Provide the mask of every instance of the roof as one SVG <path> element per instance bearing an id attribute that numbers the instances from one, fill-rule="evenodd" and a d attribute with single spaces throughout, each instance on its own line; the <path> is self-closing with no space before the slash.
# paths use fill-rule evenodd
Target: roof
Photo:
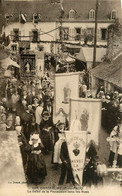
<path id="1" fill-rule="evenodd" d="M 33 15 L 35 13 L 41 14 L 40 15 L 39 21 L 55 21 L 60 18 L 61 12 L 61 7 L 59 3 L 51 3 L 51 0 L 41 0 L 39 1 L 6 1 L 3 3 L 3 7 L 4 13 L 12 14 L 10 18 L 10 21 L 19 21 L 19 17 L 18 15 L 19 13 L 26 14 L 27 16 L 27 21 L 32 21 Z M 64 10 L 63 20 L 68 20 L 69 16 L 69 11 L 72 9 L 76 11 L 76 15 L 75 19 L 78 20 L 88 20 L 89 12 L 91 9 L 95 9 L 96 0 L 63 0 L 63 3 L 62 3 Z M 118 10 L 117 11 L 118 16 L 120 16 L 121 12 L 121 1 L 119 0 L 101 0 L 100 2 L 98 16 L 98 20 L 110 20 L 111 12 L 114 9 Z"/>
<path id="2" fill-rule="evenodd" d="M 94 48 L 92 47 L 93 48 L 89 47 L 82 47 L 80 51 L 76 56 L 76 60 L 77 59 L 84 62 L 93 62 L 93 56 Z M 102 62 L 102 59 L 106 53 L 106 48 L 97 48 L 96 51 L 96 62 Z"/>
<path id="3" fill-rule="evenodd" d="M 20 67 L 16 62 L 11 59 L 9 58 L 11 57 L 8 57 L 5 59 L 0 60 L 1 64 L 1 66 L 5 69 L 9 68 L 7 67 L 11 65 L 15 67 L 20 68 Z"/>
<path id="4" fill-rule="evenodd" d="M 120 88 L 122 88 L 122 53 L 118 58 L 111 63 L 104 62 L 99 65 L 93 69 L 91 70 L 91 74 L 97 78 L 107 81 L 115 85 Z"/>

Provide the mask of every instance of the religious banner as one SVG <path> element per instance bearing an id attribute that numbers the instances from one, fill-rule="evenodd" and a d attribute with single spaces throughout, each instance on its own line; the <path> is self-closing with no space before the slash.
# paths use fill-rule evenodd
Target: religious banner
<path id="1" fill-rule="evenodd" d="M 21 78 L 24 79 L 33 78 L 35 75 L 36 68 L 35 61 L 35 55 L 33 54 L 23 54 L 22 53 L 20 62 L 21 66 Z"/>
<path id="2" fill-rule="evenodd" d="M 82 181 L 84 165 L 86 150 L 86 144 L 87 136 L 86 131 L 82 131 L 78 132 L 67 131 L 66 133 L 65 131 L 66 140 L 68 148 L 69 155 L 71 163 L 71 165 L 74 177 L 75 182 L 76 182 L 80 185 L 82 185 Z"/>
<path id="3" fill-rule="evenodd" d="M 99 145 L 99 133 L 101 126 L 101 100 L 99 99 L 81 98 L 71 98 L 70 101 L 70 129 L 72 129 L 72 126 L 76 125 L 74 130 L 78 130 L 85 131 L 89 132 L 91 134 L 88 134 L 88 142 L 91 140 L 95 140 L 93 141 L 97 144 L 95 145 Z"/>
<path id="4" fill-rule="evenodd" d="M 54 123 L 58 121 L 59 120 L 65 120 L 62 118 L 66 118 L 69 119 L 69 99 L 72 97 L 79 97 L 79 82 L 80 82 L 83 75 L 83 73 L 81 72 L 77 72 L 73 73 L 69 72 L 70 73 L 65 73 L 55 74 L 55 89 L 54 106 L 54 110 L 53 117 Z"/>

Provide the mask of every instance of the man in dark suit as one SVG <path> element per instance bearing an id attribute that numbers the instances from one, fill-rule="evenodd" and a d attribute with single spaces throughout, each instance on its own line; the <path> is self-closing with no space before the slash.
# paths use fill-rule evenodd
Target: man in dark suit
<path id="1" fill-rule="evenodd" d="M 66 183 L 68 183 L 72 182 L 73 186 L 75 183 L 72 171 L 70 160 L 68 150 L 66 141 L 64 141 L 61 146 L 60 157 L 62 162 L 61 169 L 61 173 L 59 181 L 59 185 L 62 185 L 64 182 L 66 174 L 67 174 L 67 178 Z"/>
<path id="2" fill-rule="evenodd" d="M 52 119 L 53 117 L 53 108 L 52 103 L 50 99 L 51 98 L 47 98 L 44 104 L 44 111 L 47 111 L 50 115 L 49 120 L 52 124 L 53 121 Z"/>

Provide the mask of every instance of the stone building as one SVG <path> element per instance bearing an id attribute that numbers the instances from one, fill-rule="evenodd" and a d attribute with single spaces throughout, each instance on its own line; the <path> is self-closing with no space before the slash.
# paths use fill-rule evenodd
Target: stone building
<path id="1" fill-rule="evenodd" d="M 1 8 L 3 13 L 2 15 L 4 23 L 2 26 L 2 35 L 4 32 L 6 36 L 9 36 L 10 40 L 9 49 L 14 53 L 34 54 L 39 51 L 41 52 L 58 53 L 63 45 L 66 51 L 75 50 L 80 49 L 81 45 L 83 45 L 86 37 L 90 36 L 91 38 L 88 44 L 93 46 L 94 40 L 95 22 L 96 0 L 47 0 L 35 0 L 37 1 L 27 0 L 20 1 L 14 0 L 1 0 Z M 97 45 L 101 47 L 107 47 L 107 43 L 108 27 L 113 23 L 115 19 L 121 17 L 121 0 L 100 0 L 98 8 L 98 17 L 97 40 Z M 37 58 L 34 62 L 39 64 L 39 60 Z M 43 64 L 42 59 L 41 60 L 41 64 Z M 35 68 L 37 65 L 34 65 Z"/>
<path id="2" fill-rule="evenodd" d="M 114 24 L 110 25 L 108 29 L 109 31 L 108 38 L 108 42 L 107 53 L 105 57 L 103 62 L 95 68 L 91 70 L 91 77 L 92 89 L 96 89 L 97 85 L 98 87 L 101 83 L 104 87 L 106 91 L 112 91 L 116 90 L 122 93 L 122 79 L 121 75 L 122 71 L 122 23 L 120 20 L 116 20 Z"/>

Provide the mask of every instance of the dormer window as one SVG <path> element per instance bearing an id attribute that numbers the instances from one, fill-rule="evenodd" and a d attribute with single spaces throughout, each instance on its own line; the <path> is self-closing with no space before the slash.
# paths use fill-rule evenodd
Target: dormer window
<path id="1" fill-rule="evenodd" d="M 33 21 L 34 23 L 38 23 L 38 14 L 34 13 L 33 16 Z"/>
<path id="2" fill-rule="evenodd" d="M 69 12 L 69 19 L 75 19 L 75 14 L 76 14 L 75 10 L 71 9 Z"/>
<path id="3" fill-rule="evenodd" d="M 89 18 L 90 20 L 94 20 L 95 18 L 95 10 L 93 9 L 92 8 L 89 12 Z"/>
<path id="4" fill-rule="evenodd" d="M 111 19 L 116 19 L 117 15 L 117 11 L 116 10 L 112 10 L 111 15 Z"/>

